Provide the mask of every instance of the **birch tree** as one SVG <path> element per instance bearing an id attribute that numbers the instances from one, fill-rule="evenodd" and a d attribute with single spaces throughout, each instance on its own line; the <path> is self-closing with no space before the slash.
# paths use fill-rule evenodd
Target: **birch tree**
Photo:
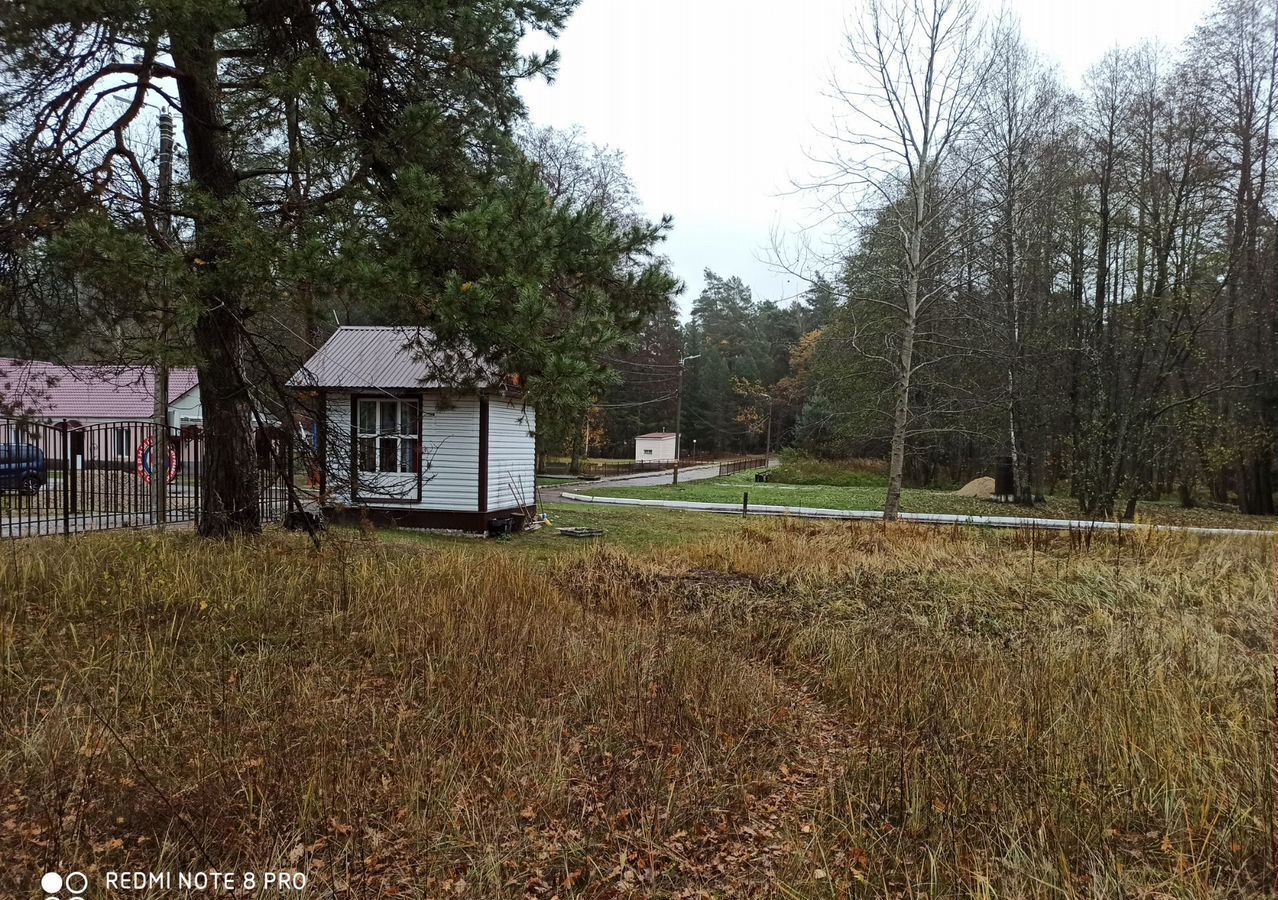
<path id="1" fill-rule="evenodd" d="M 917 370 L 916 345 L 920 320 L 928 307 L 950 289 L 945 278 L 930 278 L 948 247 L 928 239 L 945 213 L 954 187 L 967 181 L 962 172 L 946 173 L 953 165 L 970 166 L 971 155 L 960 152 L 982 112 L 980 100 L 990 67 L 982 23 L 971 0 L 869 0 L 846 36 L 847 76 L 834 79 L 833 96 L 839 107 L 829 134 L 831 151 L 823 160 L 824 177 L 816 184 L 832 214 L 854 228 L 868 217 L 887 216 L 899 240 L 892 291 L 874 299 L 886 308 L 894 325 L 887 352 L 894 375 L 888 485 L 883 517 L 891 521 L 898 517 L 910 416 L 911 382 Z"/>

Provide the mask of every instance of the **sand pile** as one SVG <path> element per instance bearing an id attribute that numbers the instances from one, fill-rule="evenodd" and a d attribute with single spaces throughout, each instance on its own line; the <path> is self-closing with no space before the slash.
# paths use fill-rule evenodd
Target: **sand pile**
<path id="1" fill-rule="evenodd" d="M 995 481 L 993 477 L 986 476 L 974 479 L 953 493 L 959 497 L 990 499 L 994 496 L 995 486 Z"/>

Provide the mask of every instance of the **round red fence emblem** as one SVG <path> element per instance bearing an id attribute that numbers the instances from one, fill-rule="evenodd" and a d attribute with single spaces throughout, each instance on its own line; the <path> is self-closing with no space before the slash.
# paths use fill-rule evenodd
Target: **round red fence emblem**
<path id="1" fill-rule="evenodd" d="M 138 476 L 144 483 L 151 484 L 152 478 L 155 440 L 153 436 L 148 436 L 139 445 L 136 452 L 136 468 Z M 166 482 L 172 482 L 175 477 L 177 464 L 176 455 L 171 445 L 167 453 L 167 465 Z"/>

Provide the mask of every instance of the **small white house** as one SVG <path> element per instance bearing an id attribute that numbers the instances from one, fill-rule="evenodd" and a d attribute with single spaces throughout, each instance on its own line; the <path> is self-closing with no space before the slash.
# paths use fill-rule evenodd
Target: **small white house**
<path id="1" fill-rule="evenodd" d="M 422 332 L 409 327 L 340 327 L 290 380 L 288 385 L 305 393 L 316 411 L 320 491 L 327 507 L 354 509 L 374 520 L 410 526 L 484 531 L 496 520 L 530 518 L 535 508 L 535 410 L 525 402 L 522 390 L 465 355 L 423 351 Z"/>
<path id="2" fill-rule="evenodd" d="M 660 432 L 654 432 L 637 436 L 635 450 L 635 462 L 672 462 L 676 459 L 677 451 L 677 437 L 676 433 Z"/>

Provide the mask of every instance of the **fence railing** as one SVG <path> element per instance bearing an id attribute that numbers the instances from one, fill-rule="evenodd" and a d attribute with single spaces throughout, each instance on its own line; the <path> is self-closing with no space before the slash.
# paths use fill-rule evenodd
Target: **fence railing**
<path id="1" fill-rule="evenodd" d="M 722 477 L 751 469 L 766 468 L 768 464 L 768 457 L 749 457 L 721 462 L 719 466 L 719 476 Z"/>
<path id="2" fill-rule="evenodd" d="M 673 467 L 673 461 L 637 461 L 633 462 L 603 463 L 592 463 L 584 464 L 581 468 L 582 474 L 595 477 L 615 477 L 615 476 L 668 470 Z"/>
<path id="3" fill-rule="evenodd" d="M 673 461 L 621 461 L 605 463 L 591 462 L 582 463 L 576 474 L 587 477 L 612 477 L 623 475 L 667 470 L 674 467 Z M 551 463 L 538 468 L 538 474 L 551 475 L 573 475 L 569 463 Z"/>
<path id="4" fill-rule="evenodd" d="M 199 427 L 168 428 L 166 460 L 159 460 L 159 430 L 153 421 L 122 420 L 84 424 L 71 420 L 46 422 L 0 417 L 0 538 L 74 534 L 111 529 L 148 527 L 197 522 L 203 505 L 203 437 Z M 259 432 L 259 511 L 263 521 L 281 520 L 288 508 L 289 496 L 286 479 L 293 479 L 292 443 L 279 435 Z"/>

